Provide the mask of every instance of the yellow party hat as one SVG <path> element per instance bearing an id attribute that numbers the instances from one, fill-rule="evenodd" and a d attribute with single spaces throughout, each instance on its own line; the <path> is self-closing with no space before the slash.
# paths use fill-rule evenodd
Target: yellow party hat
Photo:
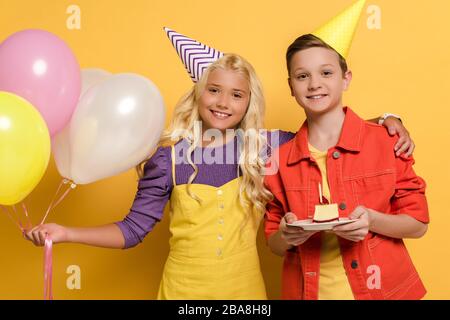
<path id="1" fill-rule="evenodd" d="M 318 37 L 329 45 L 345 58 L 346 58 L 360 17 L 365 4 L 366 0 L 359 0 L 314 32 L 312 34 L 317 37 Z"/>

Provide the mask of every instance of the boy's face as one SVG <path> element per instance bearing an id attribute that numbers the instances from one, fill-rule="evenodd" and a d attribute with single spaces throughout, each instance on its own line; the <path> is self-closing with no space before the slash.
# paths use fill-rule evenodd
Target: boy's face
<path id="1" fill-rule="evenodd" d="M 292 96 L 294 96 L 297 102 L 304 108 L 307 115 L 320 114 L 324 113 L 337 107 L 342 107 L 342 94 L 349 86 L 352 76 L 351 71 L 347 71 L 343 76 L 339 61 L 339 56 L 333 51 L 329 49 L 320 47 L 313 47 L 295 53 L 291 60 L 290 67 L 289 84 Z"/>
<path id="2" fill-rule="evenodd" d="M 234 128 L 241 122 L 245 115 L 249 104 L 250 92 L 248 80 L 240 73 L 230 70 L 216 69 L 210 73 L 204 90 L 199 101 L 199 113 L 203 124 L 202 126 L 204 130 L 211 129 L 218 129 L 222 131 Z"/>

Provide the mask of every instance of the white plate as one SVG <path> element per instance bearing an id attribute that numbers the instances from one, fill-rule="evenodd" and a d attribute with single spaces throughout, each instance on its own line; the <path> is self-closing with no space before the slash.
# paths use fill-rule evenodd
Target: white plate
<path id="1" fill-rule="evenodd" d="M 334 226 L 351 223 L 351 222 L 356 221 L 355 219 L 351 220 L 347 218 L 339 218 L 339 221 L 335 221 L 322 223 L 317 223 L 312 221 L 312 219 L 302 220 L 298 220 L 292 223 L 288 223 L 287 225 L 289 226 L 296 227 L 300 227 L 305 230 L 310 231 L 314 231 L 331 230 Z"/>

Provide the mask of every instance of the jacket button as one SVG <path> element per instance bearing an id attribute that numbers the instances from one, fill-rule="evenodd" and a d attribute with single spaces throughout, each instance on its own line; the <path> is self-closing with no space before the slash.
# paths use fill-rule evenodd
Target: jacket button
<path id="1" fill-rule="evenodd" d="M 332 156 L 334 159 L 338 159 L 340 156 L 340 152 L 338 151 L 334 151 L 336 152 L 333 152 Z"/>
<path id="2" fill-rule="evenodd" d="M 346 208 L 346 204 L 347 203 L 343 202 L 339 204 L 339 209 L 341 210 L 345 210 Z"/>
<path id="3" fill-rule="evenodd" d="M 352 269 L 356 269 L 358 266 L 358 262 L 356 260 L 352 260 L 351 265 Z"/>

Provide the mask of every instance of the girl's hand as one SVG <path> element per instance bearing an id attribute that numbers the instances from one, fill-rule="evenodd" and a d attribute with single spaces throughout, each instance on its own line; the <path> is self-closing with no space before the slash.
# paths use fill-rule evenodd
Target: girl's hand
<path id="1" fill-rule="evenodd" d="M 415 145 L 410 136 L 408 130 L 404 126 L 401 121 L 394 117 L 388 117 L 384 120 L 383 124 L 387 129 L 390 135 L 393 136 L 398 133 L 399 139 L 396 144 L 394 148 L 398 157 L 400 155 L 405 152 L 405 156 L 408 157 L 412 154 L 415 148 Z"/>
<path id="2" fill-rule="evenodd" d="M 364 239 L 368 233 L 370 229 L 370 210 L 362 206 L 358 206 L 349 216 L 350 219 L 357 219 L 357 221 L 343 225 L 333 227 L 333 230 L 335 233 L 337 235 L 348 240 L 356 242 L 360 241 Z"/>
<path id="3" fill-rule="evenodd" d="M 287 226 L 287 223 L 291 223 L 297 220 L 296 215 L 288 211 L 284 217 L 281 222 L 279 228 L 281 232 L 281 237 L 288 245 L 293 246 L 297 246 L 302 244 L 308 240 L 312 236 L 319 231 L 306 231 L 302 228 L 298 227 Z"/>
<path id="4" fill-rule="evenodd" d="M 66 227 L 62 226 L 52 223 L 46 224 L 37 226 L 30 230 L 25 230 L 23 235 L 25 239 L 32 241 L 36 246 L 45 246 L 45 238 L 47 234 L 53 243 L 57 243 L 66 242 L 68 239 L 68 232 Z"/>

